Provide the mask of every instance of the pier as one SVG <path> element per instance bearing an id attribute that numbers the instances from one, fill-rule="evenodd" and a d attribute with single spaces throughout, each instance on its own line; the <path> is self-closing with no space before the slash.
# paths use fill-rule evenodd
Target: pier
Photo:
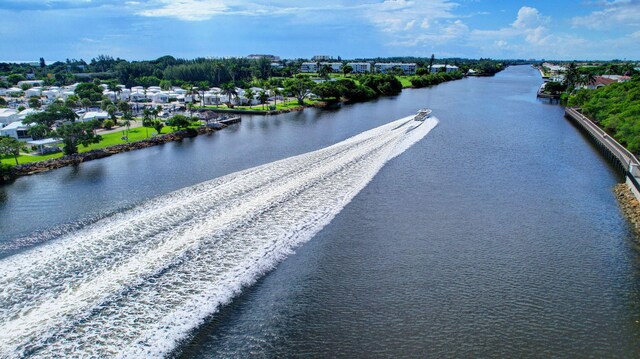
<path id="1" fill-rule="evenodd" d="M 218 122 L 223 124 L 228 125 L 237 123 L 241 122 L 241 117 L 239 116 L 233 116 L 235 117 L 231 117 L 219 120 Z"/>
<path id="2" fill-rule="evenodd" d="M 624 174 L 626 183 L 633 193 L 636 198 L 640 201 L 640 161 L 622 145 L 612 138 L 603 130 L 576 109 L 567 107 L 565 110 L 565 117 L 570 120 L 580 128 L 589 137 L 605 156 L 616 168 L 620 173 Z"/>

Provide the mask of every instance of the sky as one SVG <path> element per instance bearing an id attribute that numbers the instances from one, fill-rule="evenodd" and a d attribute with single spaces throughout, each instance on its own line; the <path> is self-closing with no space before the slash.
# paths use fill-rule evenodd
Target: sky
<path id="1" fill-rule="evenodd" d="M 285 58 L 309 58 L 315 55 L 328 55 L 345 59 L 398 56 L 447 57 L 516 59 L 599 60 L 619 59 L 640 60 L 640 0 L 541 0 L 537 1 L 497 0 L 236 0 L 0 0 L 0 61 L 33 61 L 43 57 L 49 62 L 74 58 L 88 60 L 103 54 L 130 60 L 147 60 L 166 55 L 182 58 L 244 56 L 251 54 L 271 54 Z"/>

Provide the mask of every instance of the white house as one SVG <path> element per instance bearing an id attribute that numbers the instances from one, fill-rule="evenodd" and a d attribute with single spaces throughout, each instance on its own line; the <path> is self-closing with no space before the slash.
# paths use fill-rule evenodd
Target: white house
<path id="1" fill-rule="evenodd" d="M 120 99 L 120 100 L 127 101 L 130 99 L 131 95 L 131 90 L 124 88 L 122 88 L 119 95 Z"/>
<path id="2" fill-rule="evenodd" d="M 110 101 L 115 102 L 117 101 L 117 95 L 114 91 L 110 91 L 107 90 L 103 91 L 103 96 L 106 96 Z"/>
<path id="3" fill-rule="evenodd" d="M 405 75 L 411 74 L 415 74 L 417 67 L 416 63 L 375 63 L 374 67 L 377 73 L 385 73 L 392 69 L 397 68 L 401 69 Z"/>
<path id="4" fill-rule="evenodd" d="M 68 91 L 63 91 L 61 94 L 61 96 L 65 101 L 68 97 L 76 95 L 75 94 L 75 92 L 71 90 L 66 90 Z"/>
<path id="5" fill-rule="evenodd" d="M 90 111 L 86 113 L 85 113 L 81 120 L 84 122 L 93 120 L 97 120 L 101 121 L 104 120 L 109 119 L 109 115 L 107 112 L 103 111 Z"/>
<path id="6" fill-rule="evenodd" d="M 347 63 L 347 65 L 352 67 L 353 69 L 353 73 L 367 73 L 371 72 L 371 64 L 367 62 L 349 62 L 351 63 Z"/>
<path id="7" fill-rule="evenodd" d="M 38 87 L 33 87 L 28 89 L 24 92 L 24 94 L 25 98 L 38 97 L 40 97 L 42 92 L 42 88 Z"/>
<path id="8" fill-rule="evenodd" d="M 60 93 L 58 90 L 50 89 L 42 92 L 42 95 L 47 97 L 48 100 L 53 100 L 58 97 Z"/>
<path id="9" fill-rule="evenodd" d="M 5 88 L 0 88 L 0 96 L 2 96 L 6 95 L 6 93 L 7 89 Z"/>
<path id="10" fill-rule="evenodd" d="M 154 93 L 151 98 L 153 102 L 158 103 L 167 103 L 169 100 L 169 96 L 167 93 L 159 92 L 158 93 Z"/>
<path id="11" fill-rule="evenodd" d="M 19 112 L 17 116 L 18 116 L 18 121 L 24 121 L 28 115 L 40 112 L 42 111 L 37 109 L 32 108 L 28 108 L 21 111 Z"/>
<path id="12" fill-rule="evenodd" d="M 132 92 L 130 96 L 132 102 L 140 102 L 146 100 L 146 95 L 142 92 Z"/>
<path id="13" fill-rule="evenodd" d="M 18 120 L 18 111 L 13 109 L 1 108 L 0 109 L 0 127 L 6 126 L 7 125 Z"/>
<path id="14" fill-rule="evenodd" d="M 431 68 L 431 73 L 445 72 L 447 73 L 459 70 L 459 67 L 454 65 L 453 65 L 434 64 Z"/>
<path id="15" fill-rule="evenodd" d="M 15 95 L 19 95 L 23 92 L 21 88 L 13 87 L 6 90 L 6 95 L 10 95 L 8 96 Z"/>
<path id="16" fill-rule="evenodd" d="M 0 130 L 0 136 L 8 136 L 12 137 L 21 141 L 31 141 L 32 139 L 28 132 L 31 125 L 24 125 L 21 121 L 17 121 L 11 123 Z"/>
<path id="17" fill-rule="evenodd" d="M 306 73 L 314 73 L 318 71 L 318 67 L 316 62 L 303 62 L 301 65 L 301 72 Z"/>

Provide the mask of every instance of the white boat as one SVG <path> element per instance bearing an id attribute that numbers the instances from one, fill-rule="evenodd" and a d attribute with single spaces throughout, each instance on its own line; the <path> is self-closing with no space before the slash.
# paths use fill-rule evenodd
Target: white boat
<path id="1" fill-rule="evenodd" d="M 423 108 L 418 111 L 414 118 L 415 121 L 423 121 L 431 116 L 432 110 L 428 108 Z"/>

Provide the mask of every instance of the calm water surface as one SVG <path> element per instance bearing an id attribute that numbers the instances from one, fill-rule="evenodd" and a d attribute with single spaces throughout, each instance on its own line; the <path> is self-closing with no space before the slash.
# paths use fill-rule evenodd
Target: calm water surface
<path id="1" fill-rule="evenodd" d="M 535 92 L 542 79 L 531 67 L 512 67 L 492 78 L 470 78 L 426 89 L 404 91 L 400 96 L 331 110 L 313 110 L 273 117 L 245 117 L 242 123 L 215 134 L 120 155 L 17 180 L 14 184 L 0 187 L 0 255 L 7 257 L 79 226 L 136 205 L 143 200 L 242 169 L 328 146 L 358 133 L 412 113 L 421 106 L 431 106 L 441 123 L 422 140 L 386 165 L 328 226 L 193 332 L 192 337 L 175 352 L 176 356 L 205 358 L 249 356 L 272 357 L 306 356 L 311 357 L 461 357 L 480 356 L 635 357 L 640 356 L 640 256 L 629 227 L 620 213 L 611 188 L 621 179 L 576 129 L 562 117 L 563 109 L 535 101 Z"/>

